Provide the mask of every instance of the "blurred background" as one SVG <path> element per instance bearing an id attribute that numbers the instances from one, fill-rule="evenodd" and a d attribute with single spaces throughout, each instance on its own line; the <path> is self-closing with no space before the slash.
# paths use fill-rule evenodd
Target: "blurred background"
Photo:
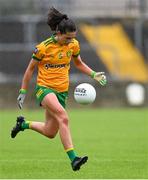
<path id="1" fill-rule="evenodd" d="M 22 77 L 27 66 L 31 58 L 35 45 L 48 38 L 52 33 L 46 23 L 49 6 L 53 6 L 59 10 L 65 13 L 76 22 L 78 30 L 77 38 L 80 42 L 81 48 L 81 57 L 90 67 L 96 71 L 102 71 L 106 72 L 108 83 L 106 87 L 102 87 L 90 78 L 80 73 L 71 62 L 70 79 L 71 84 L 69 94 L 69 101 L 70 107 L 81 107 L 74 101 L 73 94 L 74 88 L 80 83 L 87 82 L 95 86 L 97 93 L 97 98 L 92 107 L 143 107 L 148 106 L 148 0 L 64 0 L 26 0 L 22 1 L 18 0 L 0 0 L 0 109 L 6 108 L 17 107 L 16 100 L 21 83 Z M 25 107 L 36 107 L 35 102 L 34 90 L 36 78 L 36 72 L 30 84 L 28 96 L 25 102 Z"/>

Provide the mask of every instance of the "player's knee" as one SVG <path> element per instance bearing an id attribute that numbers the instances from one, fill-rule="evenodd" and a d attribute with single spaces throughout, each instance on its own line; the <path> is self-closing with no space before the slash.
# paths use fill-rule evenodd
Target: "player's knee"
<path id="1" fill-rule="evenodd" d="M 62 114 L 61 112 L 58 116 L 58 120 L 59 124 L 61 124 L 68 125 L 68 121 L 69 122 L 67 114 L 64 112 Z"/>
<path id="2" fill-rule="evenodd" d="M 68 125 L 68 118 L 69 117 L 65 116 L 61 118 L 61 123 L 65 124 L 63 125 Z"/>

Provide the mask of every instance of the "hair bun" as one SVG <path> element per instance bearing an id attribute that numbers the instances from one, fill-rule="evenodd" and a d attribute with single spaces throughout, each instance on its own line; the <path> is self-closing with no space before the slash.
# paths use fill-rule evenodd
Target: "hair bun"
<path id="1" fill-rule="evenodd" d="M 68 18 L 68 17 L 65 13 L 62 17 L 62 18 L 67 20 Z"/>

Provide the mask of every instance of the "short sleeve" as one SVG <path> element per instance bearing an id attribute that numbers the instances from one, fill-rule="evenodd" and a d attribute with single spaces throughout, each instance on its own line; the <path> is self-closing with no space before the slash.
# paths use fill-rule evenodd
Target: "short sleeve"
<path id="1" fill-rule="evenodd" d="M 75 40 L 73 48 L 73 52 L 72 56 L 75 57 L 77 57 L 80 53 L 80 46 L 78 41 L 76 40 Z"/>
<path id="2" fill-rule="evenodd" d="M 42 45 L 40 44 L 41 45 L 37 45 L 34 50 L 32 57 L 34 59 L 38 61 L 41 61 L 44 56 L 44 49 Z"/>

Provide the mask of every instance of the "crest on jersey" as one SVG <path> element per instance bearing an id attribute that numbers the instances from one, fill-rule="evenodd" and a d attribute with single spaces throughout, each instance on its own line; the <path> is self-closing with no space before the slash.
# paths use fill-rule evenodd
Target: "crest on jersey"
<path id="1" fill-rule="evenodd" d="M 35 54 L 39 51 L 37 47 L 34 49 L 34 54 Z"/>

